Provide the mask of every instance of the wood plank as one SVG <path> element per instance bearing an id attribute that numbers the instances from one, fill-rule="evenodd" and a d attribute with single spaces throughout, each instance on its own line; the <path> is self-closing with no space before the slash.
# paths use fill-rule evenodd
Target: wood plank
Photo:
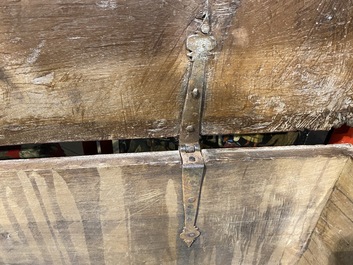
<path id="1" fill-rule="evenodd" d="M 0 144 L 88 140 L 174 136 L 178 134 L 179 122 L 183 101 L 188 62 L 184 42 L 190 30 L 195 30 L 194 19 L 203 5 L 201 0 L 162 1 L 142 0 L 119 1 L 79 0 L 72 1 L 50 0 L 0 1 Z"/>
<path id="2" fill-rule="evenodd" d="M 179 224 L 175 214 L 178 209 L 176 191 L 180 192 L 180 185 L 169 178 L 179 174 L 179 155 L 176 151 L 153 156 L 146 154 L 130 156 L 111 156 L 65 159 L 44 160 L 44 168 L 40 161 L 15 162 L 16 170 L 8 170 L 5 162 L 0 167 L 5 166 L 5 171 L 1 171 L 1 204 L 5 210 L 1 213 L 1 224 L 3 239 L 2 248 L 0 256 L 5 264 L 117 264 L 142 264 L 140 259 L 147 258 L 147 264 L 163 264 L 175 250 L 168 247 L 168 241 L 174 241 L 168 235 L 168 226 L 172 226 L 174 236 L 178 231 Z M 169 174 L 163 174 L 165 169 Z M 136 254 L 141 251 L 141 256 Z M 164 164 L 167 159 L 168 165 Z"/>
<path id="3" fill-rule="evenodd" d="M 207 168 L 203 186 L 198 222 L 202 234 L 191 248 L 187 248 L 179 237 L 183 224 L 180 157 L 177 151 L 168 152 L 64 158 L 55 158 L 15 161 L 0 161 L 0 263 L 10 264 L 118 264 L 180 264 L 295 264 L 306 245 L 313 229 L 339 175 L 348 158 L 344 154 L 349 147 L 329 147 L 304 148 L 300 147 L 230 150 L 203 150 Z M 336 157 L 330 153 L 342 154 Z"/>
<path id="4" fill-rule="evenodd" d="M 344 164 L 345 158 L 332 167 L 332 162 L 336 163 L 338 158 L 316 157 L 312 160 L 309 156 L 314 154 L 308 151 L 304 157 L 295 152 L 299 150 L 292 149 L 291 157 L 276 156 L 276 152 L 267 151 L 267 158 L 258 156 L 256 152 L 250 152 L 248 158 L 240 161 L 239 157 L 241 152 L 235 150 L 234 157 L 224 150 L 217 152 L 217 162 L 208 169 L 205 181 L 204 194 L 201 203 L 208 202 L 207 206 L 201 209 L 201 215 L 205 215 L 206 220 L 213 220 L 210 238 L 216 237 L 221 244 L 218 243 L 209 256 L 222 261 L 217 264 L 295 264 L 304 250 L 313 229 L 333 187 L 335 181 L 328 176 L 335 175 L 336 180 Z M 205 198 L 208 193 L 205 189 L 210 189 L 210 198 Z M 325 187 L 318 187 L 318 182 Z M 206 231 L 211 228 L 207 227 Z"/>
<path id="5" fill-rule="evenodd" d="M 77 0 L 73 1 L 49 0 L 21 1 L 1 1 L 0 6 L 0 93 L 0 144 L 18 144 L 22 143 L 176 136 L 179 132 L 180 118 L 190 66 L 186 56 L 185 40 L 199 25 L 195 18 L 200 18 L 206 6 L 204 0 L 157 1 Z M 218 42 L 207 75 L 208 89 L 206 95 L 202 134 L 245 133 L 287 131 L 306 128 L 326 130 L 344 123 L 352 124 L 352 68 L 353 39 L 351 18 L 353 1 L 328 0 L 318 1 L 218 0 L 209 2 L 213 34 Z"/>
<path id="6" fill-rule="evenodd" d="M 345 167 L 324 210 L 321 215 L 318 223 L 313 233 L 311 241 L 299 264 L 302 265 L 318 264 L 327 265 L 351 265 L 353 258 L 353 183 L 352 179 L 353 175 L 352 171 L 353 163 L 351 159 Z"/>
<path id="7" fill-rule="evenodd" d="M 268 132 L 297 130 L 305 128 L 315 130 L 328 130 L 333 126 L 338 126 L 344 123 L 352 125 L 353 71 L 353 24 L 351 19 L 353 15 L 353 0 L 310 0 L 300 1 L 284 0 L 278 1 L 270 0 L 247 0 L 235 1 L 213 1 L 213 32 L 218 42 L 215 52 L 215 58 L 211 61 L 208 78 L 208 85 L 203 123 L 203 134 Z"/>

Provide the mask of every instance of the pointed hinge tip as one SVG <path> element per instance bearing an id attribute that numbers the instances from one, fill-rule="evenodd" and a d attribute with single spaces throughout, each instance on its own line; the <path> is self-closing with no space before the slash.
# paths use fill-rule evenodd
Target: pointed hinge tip
<path id="1" fill-rule="evenodd" d="M 183 231 L 180 235 L 180 237 L 187 245 L 189 248 L 193 244 L 197 237 L 199 237 L 201 233 L 200 232 L 198 228 L 194 226 L 194 227 L 190 229 L 185 227 L 184 227 Z"/>

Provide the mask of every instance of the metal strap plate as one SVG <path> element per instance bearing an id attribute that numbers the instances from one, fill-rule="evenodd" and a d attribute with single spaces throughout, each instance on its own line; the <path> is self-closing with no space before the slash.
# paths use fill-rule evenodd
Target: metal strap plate
<path id="1" fill-rule="evenodd" d="M 216 41 L 210 34 L 209 15 L 206 13 L 198 32 L 188 37 L 186 44 L 186 48 L 191 52 L 187 53 L 191 60 L 192 68 L 188 84 L 186 97 L 184 105 L 179 142 L 180 148 L 180 153 L 182 161 L 182 176 L 183 200 L 185 219 L 184 228 L 180 236 L 189 248 L 200 234 L 200 232 L 196 224 L 199 202 L 205 166 L 199 144 L 203 96 L 206 84 L 205 79 L 206 66 L 210 51 L 216 46 Z"/>
<path id="2" fill-rule="evenodd" d="M 196 151 L 192 153 L 181 152 L 182 164 L 182 176 L 183 198 L 184 211 L 185 215 L 184 220 L 185 220 L 184 227 L 183 231 L 180 236 L 184 241 L 190 247 L 194 241 L 200 234 L 199 230 L 196 226 L 197 213 L 198 209 L 200 195 L 204 171 L 205 166 L 202 155 L 200 151 Z"/>

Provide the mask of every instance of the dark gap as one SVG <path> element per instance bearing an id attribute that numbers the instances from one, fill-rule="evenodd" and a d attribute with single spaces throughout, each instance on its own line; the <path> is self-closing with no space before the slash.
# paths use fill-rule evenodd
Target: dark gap
<path id="1" fill-rule="evenodd" d="M 120 153 L 152 152 L 163 151 L 178 150 L 179 143 L 177 138 L 170 137 L 157 139 L 152 138 L 146 139 L 133 139 L 94 141 L 32 144 L 5 146 L 0 147 L 0 159 L 22 159 L 52 157 L 75 156 Z M 333 129 L 329 131 L 313 131 L 307 130 L 294 132 L 255 134 L 242 134 L 203 136 L 200 138 L 201 148 L 205 149 L 220 148 L 231 148 L 254 147 L 303 145 L 327 144 L 348 143 L 353 143 L 353 128 L 345 126 L 338 129 Z"/>

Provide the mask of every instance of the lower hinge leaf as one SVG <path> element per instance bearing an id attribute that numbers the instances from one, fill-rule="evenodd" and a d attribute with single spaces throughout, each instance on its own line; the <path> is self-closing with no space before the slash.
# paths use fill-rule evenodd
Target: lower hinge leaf
<path id="1" fill-rule="evenodd" d="M 181 151 L 180 153 L 182 161 L 182 177 L 183 199 L 184 215 L 185 213 L 184 222 L 184 227 L 183 231 L 179 236 L 184 240 L 189 248 L 200 234 L 200 232 L 196 224 L 198 212 L 201 190 L 205 168 L 205 166 L 201 151 L 197 151 L 189 153 Z"/>

